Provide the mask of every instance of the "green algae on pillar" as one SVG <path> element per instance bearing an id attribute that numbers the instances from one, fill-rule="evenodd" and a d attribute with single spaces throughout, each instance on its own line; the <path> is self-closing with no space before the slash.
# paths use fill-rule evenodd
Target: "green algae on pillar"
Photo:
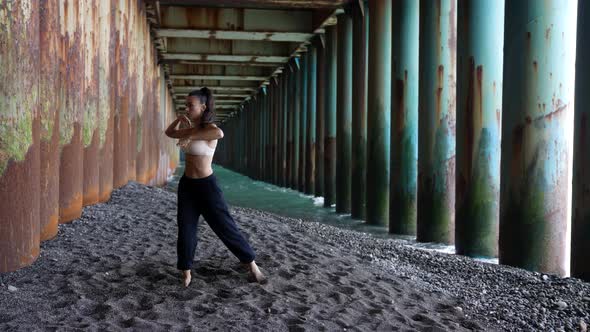
<path id="1" fill-rule="evenodd" d="M 458 14 L 457 73 L 457 153 L 455 239 L 457 253 L 477 257 L 496 257 L 498 252 L 499 201 L 500 179 L 500 135 L 501 126 L 503 33 L 504 21 L 504 0 L 493 1 L 477 0 L 475 1 L 459 1 Z"/>
<path id="2" fill-rule="evenodd" d="M 455 115 L 456 49 L 456 0 L 442 0 L 434 3 L 427 1 L 420 1 L 420 39 L 419 50 L 420 56 L 419 99 L 418 188 L 417 240 L 421 242 L 454 243 L 455 173 Z"/>
<path id="3" fill-rule="evenodd" d="M 391 85 L 391 49 L 392 3 L 388 0 L 369 0 L 369 12 L 371 16 L 369 23 L 368 93 L 367 126 L 367 158 L 368 162 L 367 167 L 366 220 L 367 224 L 388 226 L 389 201 L 390 153 Z"/>
<path id="4" fill-rule="evenodd" d="M 391 126 L 391 172 L 390 193 L 389 232 L 394 234 L 411 235 L 416 235 L 417 201 L 418 130 L 418 114 L 419 18 L 419 2 L 414 0 L 402 0 L 394 2 L 393 8 L 392 31 L 392 59 Z"/>
<path id="5" fill-rule="evenodd" d="M 531 270 L 563 275 L 567 274 L 566 248 L 568 239 L 566 231 L 568 227 L 571 154 L 570 149 L 573 130 L 572 113 L 574 90 L 575 48 L 576 27 L 575 23 L 576 1 L 556 0 L 540 1 L 506 1 L 504 64 L 501 169 L 499 259 L 501 264 L 511 265 Z"/>

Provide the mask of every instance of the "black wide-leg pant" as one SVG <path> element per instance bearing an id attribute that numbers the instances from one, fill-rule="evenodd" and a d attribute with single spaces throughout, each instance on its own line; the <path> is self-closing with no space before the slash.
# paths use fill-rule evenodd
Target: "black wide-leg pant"
<path id="1" fill-rule="evenodd" d="M 197 245 L 197 230 L 200 215 L 202 215 L 213 231 L 236 257 L 243 263 L 251 263 L 255 257 L 255 253 L 245 238 L 243 237 L 229 211 L 221 190 L 218 185 L 216 175 L 212 174 L 206 177 L 196 179 L 182 176 L 178 185 L 178 207 L 177 214 L 178 232 L 177 251 L 178 257 L 177 268 L 181 270 L 187 270 L 191 269 Z"/>

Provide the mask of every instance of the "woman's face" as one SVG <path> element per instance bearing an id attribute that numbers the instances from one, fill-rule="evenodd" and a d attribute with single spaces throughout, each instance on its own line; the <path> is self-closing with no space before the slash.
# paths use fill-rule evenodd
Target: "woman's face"
<path id="1" fill-rule="evenodd" d="M 188 96 L 186 100 L 186 105 L 187 113 L 188 117 L 192 120 L 196 120 L 200 119 L 202 115 L 205 110 L 206 106 L 205 104 L 201 103 L 200 98 L 199 98 L 195 96 Z"/>

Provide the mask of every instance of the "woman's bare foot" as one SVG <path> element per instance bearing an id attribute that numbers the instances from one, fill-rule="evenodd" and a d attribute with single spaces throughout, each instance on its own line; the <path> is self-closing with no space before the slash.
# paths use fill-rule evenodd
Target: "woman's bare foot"
<path id="1" fill-rule="evenodd" d="M 252 263 L 246 264 L 242 264 L 247 268 L 248 268 L 249 272 L 247 280 L 250 282 L 257 282 L 261 284 L 265 284 L 267 283 L 267 279 L 262 273 L 254 261 L 250 262 Z"/>
<path id="2" fill-rule="evenodd" d="M 191 281 L 191 272 L 190 270 L 186 270 L 183 272 L 184 281 L 183 281 L 185 288 L 186 286 L 187 288 Z"/>

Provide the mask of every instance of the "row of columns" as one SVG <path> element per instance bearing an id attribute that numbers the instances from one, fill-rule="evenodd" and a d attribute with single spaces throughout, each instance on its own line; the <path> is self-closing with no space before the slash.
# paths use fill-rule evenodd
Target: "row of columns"
<path id="1" fill-rule="evenodd" d="M 291 61 L 280 76 L 223 127 L 228 134 L 220 147 L 219 162 L 255 178 L 324 198 L 324 205 L 373 225 L 387 226 L 391 233 L 415 235 L 420 242 L 454 243 L 458 254 L 500 258 L 500 263 L 541 271 L 567 275 L 573 173 L 573 235 L 571 258 L 572 274 L 590 281 L 590 264 L 584 260 L 590 234 L 589 204 L 590 162 L 582 149 L 590 143 L 590 135 L 586 135 L 589 91 L 590 48 L 581 42 L 590 36 L 590 14 L 585 1 L 566 0 L 532 1 L 443 0 L 439 1 L 370 0 L 368 6 L 347 8 L 326 31 L 309 45 L 307 54 Z M 578 22 L 575 141 L 573 126 L 576 22 Z M 252 141 L 252 135 L 257 125 L 270 130 L 270 136 Z M 248 153 L 251 145 L 270 148 L 271 153 L 259 156 Z M 267 158 L 257 167 L 245 167 L 258 157 Z"/>

